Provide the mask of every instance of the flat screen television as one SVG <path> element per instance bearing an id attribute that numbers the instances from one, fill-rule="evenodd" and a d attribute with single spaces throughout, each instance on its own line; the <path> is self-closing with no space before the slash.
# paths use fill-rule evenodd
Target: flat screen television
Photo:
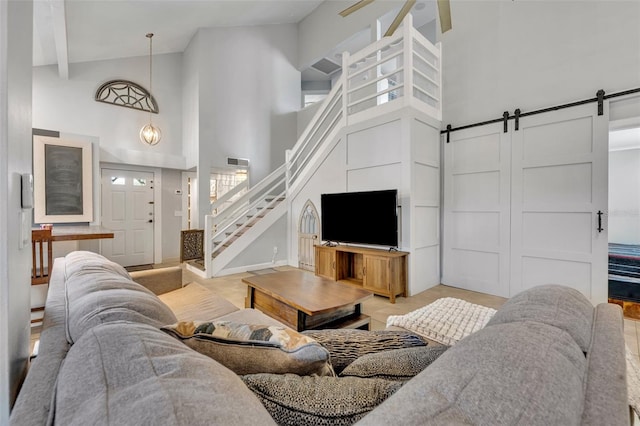
<path id="1" fill-rule="evenodd" d="M 357 192 L 331 193 L 321 194 L 321 228 L 322 240 L 329 242 L 377 245 L 398 247 L 397 189 L 384 190 Z"/>

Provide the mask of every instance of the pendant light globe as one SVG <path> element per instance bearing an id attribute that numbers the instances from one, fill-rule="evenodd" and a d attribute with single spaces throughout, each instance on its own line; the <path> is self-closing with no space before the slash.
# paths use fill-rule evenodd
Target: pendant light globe
<path id="1" fill-rule="evenodd" d="M 162 133 L 160 129 L 152 124 L 151 111 L 149 113 L 149 124 L 147 124 L 141 128 L 139 135 L 142 142 L 148 145 L 153 146 L 159 143 Z M 149 33 L 145 35 L 149 40 L 149 93 L 152 97 L 152 38 L 154 35 L 153 33 Z"/>

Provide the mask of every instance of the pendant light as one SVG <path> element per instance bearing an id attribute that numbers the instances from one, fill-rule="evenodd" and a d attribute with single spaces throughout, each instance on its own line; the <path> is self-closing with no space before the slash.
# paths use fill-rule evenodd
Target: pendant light
<path id="1" fill-rule="evenodd" d="M 161 137 L 161 130 L 157 127 L 152 124 L 152 113 L 150 110 L 149 115 L 149 124 L 143 126 L 140 132 L 140 138 L 142 142 L 151 146 L 156 145 L 160 141 Z M 152 41 L 153 33 L 149 33 L 145 35 L 149 40 L 149 91 L 151 97 L 152 95 Z"/>

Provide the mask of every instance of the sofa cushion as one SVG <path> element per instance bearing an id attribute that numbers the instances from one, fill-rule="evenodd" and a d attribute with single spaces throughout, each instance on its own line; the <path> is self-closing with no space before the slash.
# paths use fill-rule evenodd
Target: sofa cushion
<path id="1" fill-rule="evenodd" d="M 364 416 L 401 387 L 402 383 L 378 379 L 363 379 L 355 377 L 330 377 L 264 374 L 256 374 L 243 377 L 244 382 L 258 397 L 276 422 L 280 425 L 296 426 L 301 425 L 350 425 Z"/>
<path id="2" fill-rule="evenodd" d="M 558 328 L 537 322 L 516 322 L 487 327 L 463 339 L 444 353 L 428 368 L 406 383 L 399 391 L 362 419 L 361 425 L 400 424 L 485 424 L 558 425 L 579 424 L 583 408 L 586 359 L 581 350 L 569 334 Z"/>
<path id="3" fill-rule="evenodd" d="M 73 252 L 76 258 L 70 268 L 75 270 L 65 278 L 66 329 L 68 342 L 73 344 L 87 330 L 99 324 L 116 321 L 124 321 L 137 322 L 152 325 L 158 328 L 166 324 L 176 322 L 176 317 L 171 311 L 159 298 L 146 288 L 117 272 L 117 269 L 108 260 L 104 259 L 102 264 L 96 260 L 95 256 L 89 256 L 91 266 L 84 270 L 75 267 L 83 261 Z"/>
<path id="4" fill-rule="evenodd" d="M 338 329 L 334 330 L 307 330 L 302 333 L 309 336 L 328 349 L 331 356 L 331 363 L 336 373 L 340 373 L 345 367 L 358 358 L 366 354 L 379 352 L 385 350 L 396 349 L 419 346 L 426 346 L 427 344 L 421 337 L 411 332 L 405 331 L 398 331 L 376 330 L 372 331 L 345 329 Z"/>
<path id="5" fill-rule="evenodd" d="M 450 347 L 443 345 L 433 345 L 429 346 L 415 347 L 382 351 L 382 352 L 366 354 L 357 359 L 350 364 L 341 372 L 340 376 L 351 376 L 365 378 L 377 378 L 389 380 L 400 380 L 405 381 L 411 379 L 427 367 Z"/>
<path id="6" fill-rule="evenodd" d="M 238 374 L 269 373 L 293 373 L 301 375 L 315 374 L 322 375 L 333 375 L 329 360 L 329 352 L 314 340 L 283 325 L 266 325 L 214 320 L 215 321 L 183 322 L 162 327 L 162 330 L 179 339 L 189 347 L 216 360 Z"/>
<path id="7" fill-rule="evenodd" d="M 243 383 L 239 377 L 218 363 L 193 351 L 159 330 L 144 324 L 116 322 L 96 326 L 86 332 L 70 349 L 58 377 L 55 413 L 56 424 L 73 425 L 101 424 L 124 425 L 141 425 L 146 424 L 181 425 L 223 424 L 227 425 L 274 424 L 268 413 L 255 396 Z"/>
<path id="8" fill-rule="evenodd" d="M 557 285 L 543 285 L 526 290 L 507 300 L 486 325 L 488 326 L 519 321 L 535 321 L 561 328 L 570 334 L 585 354 L 590 345 L 594 308 L 590 301 L 581 293 L 573 288 Z"/>

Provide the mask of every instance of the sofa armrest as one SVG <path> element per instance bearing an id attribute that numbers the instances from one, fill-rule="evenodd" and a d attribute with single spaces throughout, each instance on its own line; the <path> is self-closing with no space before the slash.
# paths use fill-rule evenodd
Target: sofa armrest
<path id="1" fill-rule="evenodd" d="M 29 368 L 28 374 L 21 388 L 14 406 L 11 412 L 10 425 L 14 426 L 29 425 L 46 425 L 53 411 L 52 402 L 52 396 L 55 392 L 56 382 L 59 371 L 70 346 L 66 339 L 66 322 L 64 288 L 65 258 L 56 258 L 52 270 L 43 321 L 43 327 L 40 337 L 40 344 L 38 357 L 34 358 Z"/>
<path id="2" fill-rule="evenodd" d="M 630 425 L 626 378 L 626 362 L 622 311 L 619 305 L 603 303 L 595 306 L 591 344 L 588 354 L 588 362 L 585 395 L 585 408 L 583 413 L 582 424 L 587 425 L 600 425 L 604 424 L 617 425 Z"/>

